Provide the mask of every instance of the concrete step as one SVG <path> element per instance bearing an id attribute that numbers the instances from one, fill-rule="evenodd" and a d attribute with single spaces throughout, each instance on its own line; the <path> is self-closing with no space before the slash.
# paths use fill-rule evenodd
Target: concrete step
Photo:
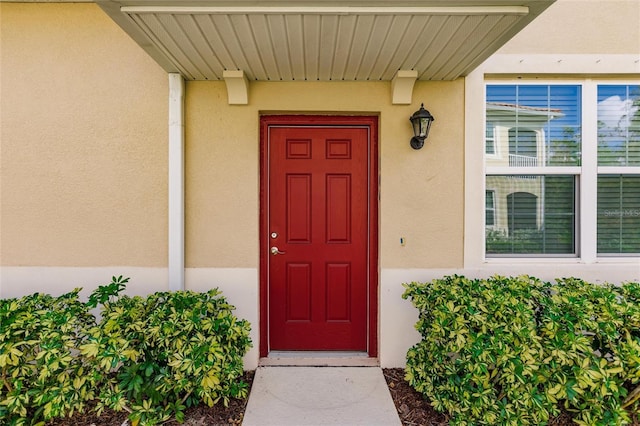
<path id="1" fill-rule="evenodd" d="M 402 426 L 380 367 L 282 367 L 270 366 L 257 368 L 242 426 L 326 426 L 330 425 L 351 426 L 361 425 Z"/>

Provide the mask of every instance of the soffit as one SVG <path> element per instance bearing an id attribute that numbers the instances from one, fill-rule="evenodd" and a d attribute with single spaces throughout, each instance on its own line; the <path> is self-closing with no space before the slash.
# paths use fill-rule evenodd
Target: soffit
<path id="1" fill-rule="evenodd" d="M 114 1 L 106 0 L 96 2 L 168 72 L 179 72 L 188 80 L 222 80 L 224 70 L 243 70 L 250 80 L 269 81 L 362 81 L 391 80 L 398 70 L 417 70 L 419 80 L 452 80 L 469 73 L 551 4 L 554 0 L 385 1 L 279 1 L 164 1 L 160 0 Z"/>

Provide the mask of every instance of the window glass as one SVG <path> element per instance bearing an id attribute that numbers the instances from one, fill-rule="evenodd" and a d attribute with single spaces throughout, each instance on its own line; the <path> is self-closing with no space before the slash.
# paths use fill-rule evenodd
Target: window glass
<path id="1" fill-rule="evenodd" d="M 533 130 L 522 128 L 511 128 L 509 131 L 509 166 L 514 167 L 534 167 L 539 165 L 537 161 L 538 154 L 537 145 L 537 135 L 535 130 Z"/>
<path id="2" fill-rule="evenodd" d="M 598 164 L 602 166 L 640 166 L 640 85 L 598 85 Z"/>
<path id="3" fill-rule="evenodd" d="M 495 226 L 495 192 L 488 190 L 485 198 L 486 202 L 485 211 L 485 226 Z"/>
<path id="4" fill-rule="evenodd" d="M 494 130 L 494 143 L 505 144 L 493 150 L 502 154 L 496 158 L 488 159 L 487 164 L 493 166 L 527 167 L 544 166 L 574 166 L 580 164 L 581 136 L 581 87 L 577 85 L 487 85 L 486 123 L 490 123 Z"/>
<path id="5" fill-rule="evenodd" d="M 598 177 L 597 244 L 597 250 L 599 254 L 640 254 L 640 175 L 602 175 Z"/>
<path id="6" fill-rule="evenodd" d="M 533 231 L 537 230 L 538 218 L 538 195 L 528 192 L 514 192 L 507 195 L 507 210 L 508 228 L 509 232 L 515 234 L 521 231 Z"/>
<path id="7" fill-rule="evenodd" d="M 533 176 L 511 175 L 490 175 L 486 177 L 487 199 L 489 192 L 493 192 L 493 227 L 486 227 L 486 253 L 495 255 L 504 254 L 575 254 L 575 240 L 576 218 L 575 197 L 576 199 L 575 176 L 567 175 L 537 175 Z"/>
<path id="8" fill-rule="evenodd" d="M 491 155 L 495 155 L 495 127 L 493 123 L 486 122 L 486 126 L 485 147 L 485 153 Z"/>

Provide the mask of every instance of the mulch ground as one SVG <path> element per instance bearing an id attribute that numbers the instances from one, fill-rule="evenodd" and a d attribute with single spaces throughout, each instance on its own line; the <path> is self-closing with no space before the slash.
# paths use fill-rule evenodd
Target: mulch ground
<path id="1" fill-rule="evenodd" d="M 185 421 L 181 424 L 174 420 L 164 423 L 165 426 L 212 426 L 233 425 L 237 426 L 241 425 L 248 399 L 242 400 L 231 399 L 228 408 L 221 404 L 211 407 L 204 405 L 188 408 L 185 412 Z M 70 418 L 57 419 L 46 424 L 48 426 L 116 426 L 131 425 L 126 421 L 128 412 L 115 412 L 111 410 L 105 410 L 99 417 L 92 413 L 77 414 Z M 254 377 L 255 371 L 249 371 L 244 374 L 242 379 L 249 384 L 250 389 Z"/>
<path id="2" fill-rule="evenodd" d="M 394 368 L 382 370 L 403 426 L 448 426 L 448 416 L 435 411 L 429 403 L 404 380 L 404 370 L 400 368 Z M 189 408 L 185 413 L 185 422 L 181 425 L 192 426 L 204 426 L 241 425 L 246 405 L 248 400 L 232 400 L 228 407 L 220 406 L 211 407 L 201 406 Z M 89 414 L 77 414 L 70 418 L 60 419 L 47 423 L 47 426 L 125 426 L 130 424 L 126 421 L 127 413 L 120 413 L 107 410 L 99 417 Z M 559 416 L 550 420 L 549 426 L 574 426 L 569 413 L 564 412 Z M 255 372 L 250 370 L 242 377 L 251 386 Z M 164 424 L 168 426 L 179 426 L 178 421 L 171 421 Z M 640 426 L 640 422 L 635 421 L 632 426 Z"/>
<path id="3" fill-rule="evenodd" d="M 382 370 L 403 426 L 447 426 L 449 417 L 443 414 L 436 412 L 430 404 L 404 380 L 404 369 L 398 368 L 384 369 Z"/>
<path id="4" fill-rule="evenodd" d="M 398 368 L 393 369 L 382 369 L 397 410 L 400 416 L 403 426 L 444 426 L 448 425 L 448 416 L 435 411 L 427 401 L 404 380 L 404 369 Z M 548 426 L 575 426 L 571 414 L 565 411 L 561 411 L 560 415 L 549 420 Z M 640 426 L 640 419 L 635 418 L 630 426 Z"/>
<path id="5" fill-rule="evenodd" d="M 428 402 L 404 380 L 404 369 L 398 368 L 393 369 L 384 369 L 383 372 L 393 399 L 402 422 L 404 426 L 447 426 L 449 418 L 447 415 L 436 412 Z M 557 417 L 550 420 L 548 426 L 575 426 L 568 413 L 564 412 Z"/>

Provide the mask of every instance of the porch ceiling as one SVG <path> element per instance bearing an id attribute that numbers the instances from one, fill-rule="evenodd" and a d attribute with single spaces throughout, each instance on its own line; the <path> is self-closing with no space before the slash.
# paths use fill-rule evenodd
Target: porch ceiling
<path id="1" fill-rule="evenodd" d="M 100 6 L 168 72 L 179 72 L 188 80 L 222 80 L 224 70 L 244 70 L 249 80 L 291 81 L 296 80 L 342 81 L 391 80 L 398 70 L 417 70 L 419 80 L 452 80 L 469 73 L 556 0 L 498 0 L 382 1 L 348 0 L 336 2 L 332 0 L 263 1 L 237 0 L 233 1 L 97 0 Z"/>

